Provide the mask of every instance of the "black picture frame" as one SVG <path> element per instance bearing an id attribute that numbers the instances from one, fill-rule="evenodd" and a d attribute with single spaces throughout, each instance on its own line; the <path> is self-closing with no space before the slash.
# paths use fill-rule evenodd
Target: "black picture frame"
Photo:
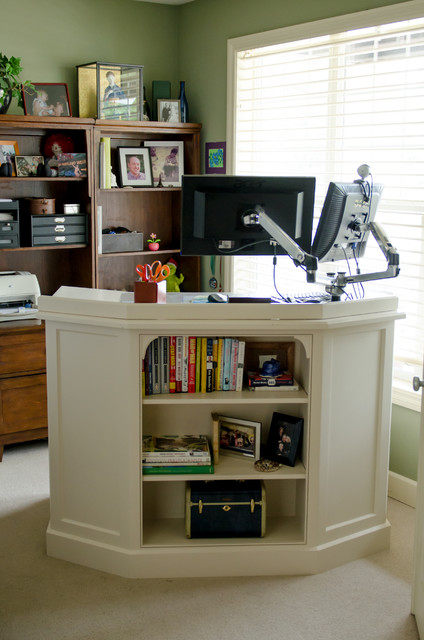
<path id="1" fill-rule="evenodd" d="M 304 422 L 302 418 L 296 417 L 290 415 L 274 412 L 273 414 L 265 449 L 265 458 L 291 467 L 295 466 L 296 459 L 300 446 Z"/>

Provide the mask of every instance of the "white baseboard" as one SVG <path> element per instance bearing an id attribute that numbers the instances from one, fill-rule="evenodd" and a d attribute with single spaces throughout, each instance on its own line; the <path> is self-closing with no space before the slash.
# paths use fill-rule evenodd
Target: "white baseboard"
<path id="1" fill-rule="evenodd" d="M 388 496 L 403 503 L 415 508 L 416 506 L 416 498 L 417 482 L 406 477 L 400 475 L 393 472 L 389 471 Z"/>

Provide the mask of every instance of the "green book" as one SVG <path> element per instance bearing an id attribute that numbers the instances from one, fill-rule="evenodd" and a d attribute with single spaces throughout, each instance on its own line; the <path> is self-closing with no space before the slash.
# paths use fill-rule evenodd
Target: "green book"
<path id="1" fill-rule="evenodd" d="M 143 475 L 166 474 L 214 474 L 214 465 L 212 464 L 210 465 L 204 465 L 168 466 L 162 466 L 158 467 L 153 465 L 149 466 L 147 465 L 143 465 Z"/>

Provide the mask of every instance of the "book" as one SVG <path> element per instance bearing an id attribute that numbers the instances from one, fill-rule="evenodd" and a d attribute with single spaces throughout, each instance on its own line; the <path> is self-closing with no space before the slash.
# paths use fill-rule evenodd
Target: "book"
<path id="1" fill-rule="evenodd" d="M 224 338 L 223 356 L 222 369 L 222 391 L 230 391 L 230 384 L 231 362 L 231 350 L 232 338 Z"/>
<path id="2" fill-rule="evenodd" d="M 245 351 L 245 347 L 246 343 L 242 340 L 239 340 L 238 362 L 237 363 L 236 387 L 236 391 L 241 391 L 243 387 L 244 367 Z"/>
<path id="3" fill-rule="evenodd" d="M 187 457 L 202 458 L 206 458 L 210 457 L 210 451 L 208 439 L 205 435 L 158 435 L 160 436 L 144 435 L 142 441 L 142 454 L 143 458 L 157 458 L 158 460 L 162 457 L 175 459 Z"/>
<path id="4" fill-rule="evenodd" d="M 230 366 L 230 378 L 229 391 L 236 391 L 237 368 L 238 364 L 238 355 L 239 343 L 238 339 L 232 339 L 231 345 Z"/>
<path id="5" fill-rule="evenodd" d="M 169 393 L 169 337 L 161 336 L 159 339 L 159 352 L 161 372 L 160 373 L 160 383 L 161 393 Z"/>
<path id="6" fill-rule="evenodd" d="M 276 376 L 267 376 L 263 375 L 259 370 L 254 372 L 248 372 L 248 387 L 251 388 L 260 388 L 258 389 L 268 388 L 291 387 L 293 391 L 294 381 L 293 375 L 289 372 L 284 372 Z"/>
<path id="7" fill-rule="evenodd" d="M 152 351 L 153 349 L 152 342 L 147 346 L 144 364 L 145 374 L 145 395 L 152 395 L 153 391 L 153 376 L 152 371 L 153 355 Z"/>
<path id="8" fill-rule="evenodd" d="M 181 394 L 182 390 L 182 372 L 183 350 L 183 336 L 177 336 L 176 339 L 176 392 Z"/>
<path id="9" fill-rule="evenodd" d="M 169 393 L 176 393 L 176 336 L 170 336 L 169 341 L 169 357 L 170 361 L 169 372 Z"/>
<path id="10" fill-rule="evenodd" d="M 214 474 L 214 466 L 212 463 L 208 465 L 198 465 L 176 466 L 172 465 L 159 467 L 154 465 L 145 465 L 143 464 L 142 468 L 143 474 L 147 475 L 166 474 Z"/>
<path id="11" fill-rule="evenodd" d="M 196 337 L 190 336 L 188 339 L 188 393 L 195 393 L 196 389 Z"/>
<path id="12" fill-rule="evenodd" d="M 188 392 L 188 369 L 189 347 L 189 341 L 188 336 L 183 336 L 182 359 L 182 381 L 181 390 L 184 394 Z"/>
<path id="13" fill-rule="evenodd" d="M 161 389 L 160 373 L 159 350 L 159 339 L 157 338 L 153 340 L 152 347 L 152 394 L 159 394 Z"/>
<path id="14" fill-rule="evenodd" d="M 215 384 L 217 392 L 222 390 L 222 381 L 223 359 L 223 350 L 224 338 L 218 338 L 218 350 L 217 357 L 216 378 L 216 382 Z"/>
<path id="15" fill-rule="evenodd" d="M 212 385 L 213 391 L 217 390 L 217 375 L 218 353 L 218 338 L 214 338 L 213 341 L 213 349 L 212 353 L 213 355 L 212 359 L 213 363 L 213 368 Z"/>
<path id="16" fill-rule="evenodd" d="M 202 336 L 201 341 L 201 352 L 200 356 L 201 360 L 201 373 L 200 377 L 201 381 L 200 390 L 202 393 L 206 393 L 207 368 L 207 338 Z"/>
<path id="17" fill-rule="evenodd" d="M 207 338 L 206 341 L 206 392 L 212 392 L 213 390 L 213 338 Z"/>
<path id="18" fill-rule="evenodd" d="M 196 341 L 196 381 L 195 388 L 196 392 L 200 392 L 201 386 L 201 350 L 202 338 L 197 336 Z"/>
<path id="19" fill-rule="evenodd" d="M 219 417 L 217 413 L 212 413 L 212 445 L 213 461 L 214 465 L 219 465 L 219 447 L 220 443 L 219 424 Z"/>

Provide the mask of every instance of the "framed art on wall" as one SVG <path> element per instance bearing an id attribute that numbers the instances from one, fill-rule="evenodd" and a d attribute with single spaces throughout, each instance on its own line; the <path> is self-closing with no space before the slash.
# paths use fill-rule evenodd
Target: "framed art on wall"
<path id="1" fill-rule="evenodd" d="M 226 142 L 207 142 L 205 145 L 205 174 L 226 174 Z"/>
<path id="2" fill-rule="evenodd" d="M 25 115 L 46 116 L 72 116 L 67 83 L 33 83 L 33 87 L 23 87 L 24 111 Z"/>

